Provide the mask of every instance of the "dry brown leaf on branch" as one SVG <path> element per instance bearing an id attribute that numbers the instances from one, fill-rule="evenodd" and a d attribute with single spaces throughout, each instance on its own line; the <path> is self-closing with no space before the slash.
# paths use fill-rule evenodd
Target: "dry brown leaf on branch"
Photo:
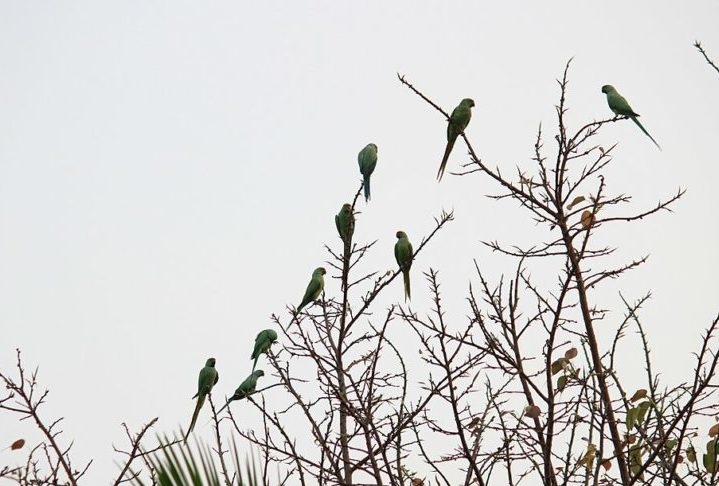
<path id="1" fill-rule="evenodd" d="M 594 223 L 595 223 L 596 219 L 595 215 L 590 211 L 589 210 L 585 210 L 581 215 L 581 223 L 583 228 L 586 229 L 590 228 Z"/>
<path id="2" fill-rule="evenodd" d="M 525 407 L 524 411 L 527 416 L 531 418 L 537 418 L 541 415 L 541 411 L 539 407 L 535 405 L 529 405 Z"/>
<path id="3" fill-rule="evenodd" d="M 631 402 L 635 402 L 644 398 L 646 398 L 647 394 L 647 390 L 645 389 L 638 389 L 633 395 L 630 399 Z"/>

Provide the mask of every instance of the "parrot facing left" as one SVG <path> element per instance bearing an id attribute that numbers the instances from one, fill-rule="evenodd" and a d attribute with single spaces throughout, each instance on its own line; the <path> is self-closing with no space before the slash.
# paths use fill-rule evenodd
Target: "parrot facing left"
<path id="1" fill-rule="evenodd" d="M 251 357 L 254 361 L 253 366 L 253 372 L 254 372 L 259 356 L 264 353 L 267 353 L 273 343 L 277 341 L 278 336 L 276 332 L 272 329 L 267 329 L 260 332 L 256 337 L 254 346 L 253 351 Z"/>
<path id="2" fill-rule="evenodd" d="M 218 414 L 228 406 L 231 401 L 240 400 L 255 392 L 256 387 L 258 378 L 264 376 L 263 370 L 256 370 L 251 373 L 239 386 L 235 391 L 233 395 L 229 398 L 225 405 L 217 412 Z"/>
<path id="3" fill-rule="evenodd" d="M 403 274 L 404 279 L 405 301 L 411 299 L 410 280 L 409 274 L 413 258 L 413 250 L 412 245 L 404 231 L 397 231 L 396 236 L 398 240 L 395 245 L 394 250 L 396 260 Z"/>
<path id="4" fill-rule="evenodd" d="M 372 143 L 368 143 L 358 154 L 358 160 L 360 171 L 363 177 L 363 182 L 364 194 L 366 202 L 370 200 L 370 177 L 375 169 L 377 162 L 377 153 L 378 149 L 376 144 Z"/>
<path id="5" fill-rule="evenodd" d="M 475 102 L 469 98 L 464 98 L 459 104 L 451 113 L 447 128 L 447 142 L 443 158 L 440 165 L 437 176 L 438 181 L 441 181 L 447 162 L 456 140 L 459 135 L 464 132 L 471 118 L 471 108 L 475 106 Z"/>
<path id="6" fill-rule="evenodd" d="M 606 94 L 608 104 L 613 113 L 617 115 L 625 116 L 629 117 L 656 146 L 661 150 L 660 146 L 639 121 L 638 118 L 640 115 L 633 111 L 633 110 L 625 98 L 611 85 L 604 85 L 602 88 L 602 92 Z"/>
<path id="7" fill-rule="evenodd" d="M 185 436 L 185 443 L 195 425 L 199 412 L 203 405 L 207 395 L 210 394 L 212 389 L 219 379 L 219 375 L 215 367 L 216 363 L 215 358 L 209 358 L 206 362 L 205 366 L 200 370 L 198 381 L 198 391 L 192 398 L 197 398 L 196 406 L 192 416 L 191 423 Z"/>

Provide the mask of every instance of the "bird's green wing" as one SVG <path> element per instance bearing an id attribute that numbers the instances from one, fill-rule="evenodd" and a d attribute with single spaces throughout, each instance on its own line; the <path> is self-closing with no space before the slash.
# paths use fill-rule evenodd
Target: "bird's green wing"
<path id="1" fill-rule="evenodd" d="M 306 289 L 306 291 L 300 304 L 298 307 L 297 312 L 298 312 L 305 306 L 311 302 L 317 300 L 323 289 L 324 283 L 323 274 L 317 272 L 321 269 L 318 268 L 314 273 Z M 324 268 L 320 270 L 324 272 Z"/>
<path id="2" fill-rule="evenodd" d="M 625 98 L 617 92 L 615 91 L 607 94 L 607 99 L 608 103 L 611 110 L 615 113 L 619 115 L 628 116 L 637 116 Z"/>
<path id="3" fill-rule="evenodd" d="M 277 339 L 277 335 L 274 330 L 268 329 L 269 330 L 264 330 L 259 333 L 256 338 L 254 348 L 251 357 L 254 361 L 252 370 L 254 373 L 256 366 L 259 357 L 262 353 L 266 353 L 270 348 L 273 342 Z"/>
<path id="4" fill-rule="evenodd" d="M 350 204 L 344 204 L 339 212 L 335 217 L 336 228 L 341 239 L 348 245 L 351 240 L 354 228 L 354 217 L 352 208 Z"/>
<path id="5" fill-rule="evenodd" d="M 207 396 L 211 391 L 213 387 L 219 380 L 219 375 L 215 367 L 209 365 L 210 363 L 214 363 L 214 359 L 208 361 L 207 365 L 201 369 L 198 379 L 198 391 L 196 395 L 197 401 L 190 425 L 185 436 L 185 442 L 186 442 L 196 423 L 197 418 Z"/>
<path id="6" fill-rule="evenodd" d="M 370 179 L 371 175 L 375 169 L 377 162 L 377 146 L 371 142 L 361 150 L 358 155 L 358 162 L 361 173 L 363 177 L 363 186 L 365 199 L 367 202 L 371 198 L 370 189 Z"/>
<path id="7" fill-rule="evenodd" d="M 652 136 L 648 132 L 639 120 L 638 121 L 639 114 L 633 110 L 625 98 L 621 95 L 611 86 L 606 86 L 602 89 L 607 89 L 607 101 L 610 108 L 617 115 L 629 117 L 656 146 L 661 150 L 660 146 Z"/>
<path id="8" fill-rule="evenodd" d="M 442 178 L 447 162 L 457 138 L 466 128 L 471 118 L 471 108 L 474 104 L 473 100 L 467 98 L 462 100 L 458 106 L 451 113 L 447 128 L 447 142 L 444 154 L 438 172 L 437 176 L 438 182 Z"/>
<path id="9" fill-rule="evenodd" d="M 401 237 L 400 237 L 395 245 L 395 254 L 396 260 L 403 274 L 405 294 L 405 299 L 411 299 L 410 271 L 413 257 L 413 248 L 406 235 L 403 232 Z"/>

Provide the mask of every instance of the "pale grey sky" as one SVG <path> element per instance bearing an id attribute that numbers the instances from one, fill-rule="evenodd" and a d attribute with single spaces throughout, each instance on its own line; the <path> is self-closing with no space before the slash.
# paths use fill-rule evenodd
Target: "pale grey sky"
<path id="1" fill-rule="evenodd" d="M 121 421 L 134 428 L 159 415 L 158 430 L 170 432 L 189 421 L 198 372 L 208 355 L 218 358 L 220 396 L 231 392 L 247 373 L 252 340 L 286 304 L 297 305 L 312 270 L 327 258 L 322 243 L 337 244 L 333 216 L 360 184 L 355 155 L 370 140 L 379 146 L 379 161 L 372 183 L 373 199 L 358 218 L 357 239 L 379 240 L 366 268 L 393 269 L 394 232 L 401 227 L 417 245 L 443 207 L 456 209 L 456 219 L 414 265 L 414 309 L 426 312 L 428 294 L 420 275 L 431 266 L 441 271 L 447 310 L 461 323 L 466 312 L 465 296 L 475 257 L 491 276 L 514 271 L 509 261 L 491 254 L 479 241 L 527 242 L 538 234 L 513 203 L 495 203 L 483 196 L 497 190 L 484 177 L 447 177 L 438 185 L 434 177 L 444 146 L 446 121 L 396 81 L 399 71 L 449 111 L 464 96 L 478 102 L 468 132 L 484 159 L 510 173 L 517 164 L 528 170 L 537 126 L 542 122 L 551 154 L 558 77 L 571 56 L 569 122 L 577 124 L 610 115 L 600 86 L 612 83 L 626 96 L 663 149 L 660 153 L 630 121 L 611 125 L 600 136 L 604 144 L 620 143 L 607 179 L 612 192 L 634 195 L 632 208 L 646 208 L 681 187 L 689 189 L 672 214 L 659 215 L 635 227 L 608 228 L 601 238 L 620 249 L 616 261 L 651 253 L 649 263 L 620 282 L 611 282 L 595 295 L 599 305 L 615 312 L 604 322 L 612 330 L 622 314 L 617 290 L 632 299 L 650 290 L 655 294 L 642 316 L 668 380 L 678 380 L 689 371 L 678 366 L 697 345 L 700 333 L 719 309 L 719 230 L 715 223 L 719 110 L 719 78 L 691 46 L 697 38 L 719 62 L 719 3 L 714 1 L 494 2 L 148 2 L 142 1 L 0 2 L 0 370 L 10 371 L 19 346 L 29 367 L 40 366 L 40 382 L 51 389 L 45 417 L 64 416 L 65 440 L 75 439 L 74 460 L 96 459 L 85 484 L 102 484 L 117 473 L 112 444 L 123 444 Z M 0 446 L 28 433 L 30 424 L 0 413 Z M 403 296 L 398 282 L 377 309 Z M 448 165 L 454 171 L 466 157 L 459 145 Z M 7 450 L 0 453 L 0 465 L 14 460 Z M 327 292 L 337 291 L 336 281 L 328 279 Z"/>

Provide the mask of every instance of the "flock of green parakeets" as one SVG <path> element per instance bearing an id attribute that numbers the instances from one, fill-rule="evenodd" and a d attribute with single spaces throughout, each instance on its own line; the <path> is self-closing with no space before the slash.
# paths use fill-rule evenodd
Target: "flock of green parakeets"
<path id="1" fill-rule="evenodd" d="M 267 329 L 260 332 L 256 337 L 251 359 L 254 360 L 251 374 L 242 382 L 218 413 L 228 406 L 230 402 L 244 398 L 255 391 L 258 378 L 265 375 L 262 370 L 256 370 L 257 361 L 260 355 L 267 352 L 271 346 L 277 339 L 277 333 L 271 329 Z M 185 436 L 185 443 L 195 425 L 199 412 L 203 405 L 206 397 L 218 381 L 219 375 L 215 367 L 216 362 L 215 358 L 209 358 L 199 374 L 198 383 L 198 391 L 192 398 L 197 398 L 196 406 L 192 416 L 191 422 Z"/>
<path id="2" fill-rule="evenodd" d="M 218 413 L 228 406 L 231 401 L 242 399 L 255 391 L 258 378 L 264 376 L 264 371 L 255 369 L 260 355 L 267 352 L 278 337 L 273 329 L 265 329 L 257 335 L 251 359 L 254 360 L 251 374 L 242 382 Z M 451 113 L 447 128 L 447 145 L 437 175 L 438 182 L 442 177 L 449 157 L 458 136 L 462 134 L 468 125 L 471 118 L 471 108 L 476 105 L 472 99 L 465 97 Z M 185 436 L 185 441 L 194 427 L 197 417 L 206 397 L 218 380 L 219 376 L 215 366 L 216 358 L 209 358 L 199 374 L 198 390 L 194 397 L 197 401 L 190 425 Z M 411 298 L 410 281 L 410 270 L 413 258 L 413 249 L 405 231 L 397 231 L 396 235 L 397 241 L 394 248 L 395 257 L 404 278 L 405 301 Z M 631 107 L 624 97 L 611 85 L 603 85 L 601 91 L 606 94 L 609 107 L 615 115 L 629 117 L 655 145 L 661 150 L 659 145 L 638 120 L 639 115 Z M 363 181 L 364 196 L 366 201 L 371 199 L 370 179 L 377 163 L 377 146 L 373 143 L 369 143 L 358 153 L 358 162 Z M 336 229 L 345 246 L 345 251 L 350 248 L 355 222 L 352 204 L 344 204 L 335 218 Z M 319 298 L 324 288 L 324 276 L 327 270 L 321 266 L 314 270 L 302 300 L 297 308 L 296 313 Z"/>

